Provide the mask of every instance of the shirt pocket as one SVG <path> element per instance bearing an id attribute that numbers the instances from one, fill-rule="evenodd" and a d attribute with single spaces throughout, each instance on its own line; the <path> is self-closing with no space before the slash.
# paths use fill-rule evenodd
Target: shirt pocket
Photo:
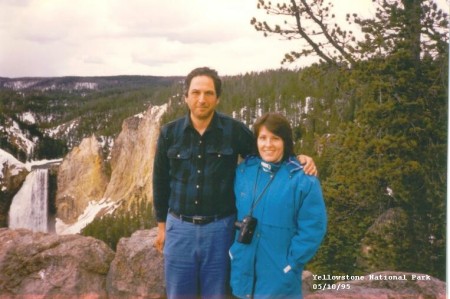
<path id="1" fill-rule="evenodd" d="M 220 159 L 223 158 L 228 158 L 233 155 L 234 150 L 230 147 L 221 148 L 207 147 L 206 152 L 209 156 L 209 157 L 214 158 Z"/>
<path id="2" fill-rule="evenodd" d="M 230 179 L 230 176 L 234 175 L 236 164 L 237 166 L 237 160 L 233 148 L 229 147 L 215 148 L 217 147 L 208 147 L 205 149 L 207 162 L 208 167 L 206 175 L 211 177 L 225 180 Z"/>
<path id="3" fill-rule="evenodd" d="M 186 181 L 190 173 L 191 161 L 192 152 L 190 148 L 172 147 L 167 150 L 167 155 L 170 161 L 170 176 L 178 180 Z"/>

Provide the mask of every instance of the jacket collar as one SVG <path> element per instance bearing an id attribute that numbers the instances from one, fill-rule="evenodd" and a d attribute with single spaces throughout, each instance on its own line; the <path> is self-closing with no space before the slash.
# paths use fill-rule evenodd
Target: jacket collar
<path id="1" fill-rule="evenodd" d="M 273 173 L 277 172 L 282 165 L 283 162 L 275 163 L 268 162 L 261 160 L 260 165 L 261 163 L 261 168 L 264 172 Z"/>
<path id="2" fill-rule="evenodd" d="M 288 172 L 292 174 L 293 173 L 299 171 L 303 169 L 303 167 L 297 159 L 296 157 L 292 156 L 290 157 L 286 160 L 279 164 L 271 163 L 264 162 L 260 157 L 253 155 L 246 157 L 244 163 L 249 166 L 260 164 L 262 164 L 261 165 L 264 171 L 264 167 L 263 163 L 269 164 L 272 169 L 276 168 L 277 171 L 282 165 L 286 165 Z"/>

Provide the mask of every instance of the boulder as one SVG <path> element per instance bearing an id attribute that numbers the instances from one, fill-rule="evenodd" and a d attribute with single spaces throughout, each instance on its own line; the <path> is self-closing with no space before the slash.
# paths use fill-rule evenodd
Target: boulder
<path id="1" fill-rule="evenodd" d="M 129 238 L 121 238 L 118 244 L 115 258 L 112 263 L 107 278 L 107 289 L 111 298 L 165 298 L 164 268 L 163 255 L 156 250 L 153 245 L 157 232 L 157 227 L 150 230 L 141 230 L 136 232 Z"/>
<path id="2" fill-rule="evenodd" d="M 67 235 L 59 236 L 55 234 L 37 233 L 22 229 L 14 230 L 0 228 L 0 298 L 106 298 L 110 299 L 121 298 L 165 298 L 163 255 L 153 247 L 157 232 L 157 228 L 136 231 L 131 237 L 120 239 L 116 254 L 103 242 L 90 237 L 75 235 Z M 320 280 L 309 271 L 303 271 L 303 293 L 305 299 L 392 299 L 427 298 L 442 299 L 446 298 L 446 283 L 425 274 L 385 271 L 362 276 L 352 276 L 349 281 L 341 281 L 335 284 L 325 279 Z M 318 291 L 318 287 L 325 290 Z"/>
<path id="3" fill-rule="evenodd" d="M 106 285 L 106 277 L 111 263 L 114 258 L 114 252 L 103 242 L 90 237 L 85 237 L 78 235 L 71 235 L 59 236 L 55 234 L 37 233 L 22 229 L 12 230 L 2 228 L 0 232 L 0 298 L 107 298 Z"/>
<path id="4" fill-rule="evenodd" d="M 415 273 L 383 271 L 385 272 L 377 272 L 364 276 L 364 279 L 356 279 L 352 281 L 345 281 L 330 285 L 329 281 L 318 280 L 314 280 L 315 288 L 324 288 L 324 290 L 311 293 L 305 296 L 305 299 L 419 299 L 423 298 L 438 299 L 446 299 L 446 283 L 428 275 Z"/>
<path id="5" fill-rule="evenodd" d="M 313 290 L 313 284 L 314 282 L 313 277 L 313 273 L 309 272 L 311 271 L 304 270 L 302 273 L 302 294 L 305 295 L 306 295 L 312 292 Z"/>

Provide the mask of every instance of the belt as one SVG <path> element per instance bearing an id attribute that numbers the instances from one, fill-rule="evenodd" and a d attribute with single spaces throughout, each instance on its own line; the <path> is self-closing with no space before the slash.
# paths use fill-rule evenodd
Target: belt
<path id="1" fill-rule="evenodd" d="M 189 216 L 176 213 L 172 211 L 168 212 L 176 218 L 180 220 L 198 225 L 202 225 L 210 223 L 224 218 L 231 215 L 232 214 L 225 214 L 209 216 Z"/>

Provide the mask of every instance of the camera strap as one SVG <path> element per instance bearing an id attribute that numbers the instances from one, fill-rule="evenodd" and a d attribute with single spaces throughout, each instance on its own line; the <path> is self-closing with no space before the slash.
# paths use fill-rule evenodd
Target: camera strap
<path id="1" fill-rule="evenodd" d="M 251 217 L 256 206 L 262 198 L 262 197 L 272 182 L 277 172 L 271 173 L 269 181 L 267 183 L 260 194 L 256 197 L 256 190 L 260 173 L 261 170 L 259 166 L 258 169 L 257 176 L 255 181 L 253 195 L 254 193 L 254 198 L 249 214 Z"/>

